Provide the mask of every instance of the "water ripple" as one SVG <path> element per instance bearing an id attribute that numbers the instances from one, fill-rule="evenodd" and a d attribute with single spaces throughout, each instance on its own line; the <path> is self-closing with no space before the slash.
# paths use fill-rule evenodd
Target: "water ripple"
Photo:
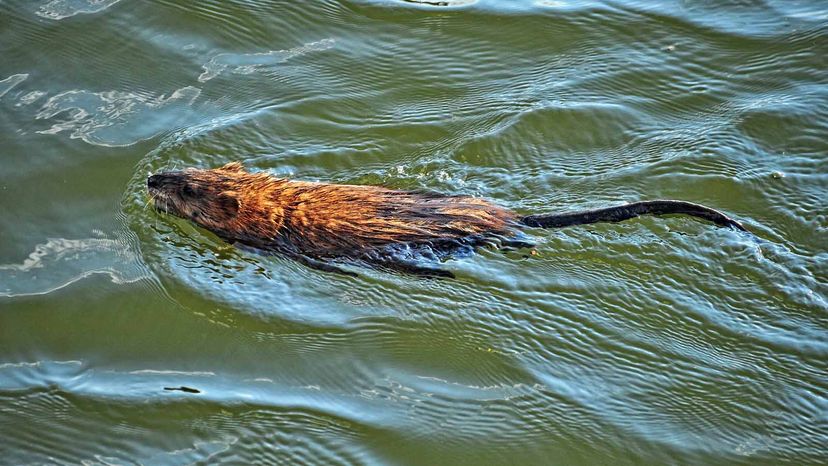
<path id="1" fill-rule="evenodd" d="M 7 463 L 286 464 L 520 464 L 583 464 L 822 464 L 825 457 L 826 321 L 828 314 L 826 178 L 825 6 L 816 1 L 691 2 L 611 1 L 259 1 L 144 2 L 15 0 L 0 3 L 0 41 L 6 48 L 0 68 L 0 133 L 7 135 L 8 170 L 0 171 L 4 218 L 14 238 L 32 237 L 31 246 L 3 242 L 0 295 L 0 337 L 0 435 Z M 481 196 L 523 213 L 563 212 L 644 199 L 679 198 L 711 205 L 745 222 L 755 237 L 676 215 L 526 233 L 536 252 L 485 250 L 441 262 L 457 280 L 426 280 L 359 268 L 359 278 L 332 276 L 280 258 L 235 249 L 203 229 L 147 207 L 146 173 L 185 167 L 215 167 L 234 160 L 280 176 Z M 125 229 L 114 235 L 89 233 L 90 211 L 77 203 L 114 204 L 111 222 Z M 68 285 L 94 273 L 112 280 L 86 280 L 98 301 Z M 113 170 L 108 191 L 85 178 Z M 152 286 L 118 286 L 144 279 Z"/>
<path id="2" fill-rule="evenodd" d="M 45 18 L 55 20 L 60 20 L 80 14 L 91 14 L 100 12 L 119 2 L 121 0 L 52 0 L 40 6 L 36 13 L 38 15 Z"/>
<path id="3" fill-rule="evenodd" d="M 15 74 L 8 77 L 0 81 L 0 97 L 2 97 L 12 89 L 28 78 L 28 74 L 22 73 L 24 74 Z"/>
<path id="4" fill-rule="evenodd" d="M 334 39 L 327 38 L 290 49 L 258 53 L 242 54 L 219 54 L 211 58 L 209 62 L 203 65 L 204 72 L 198 76 L 198 82 L 204 82 L 210 80 L 223 73 L 248 74 L 259 72 L 275 65 L 306 54 L 312 52 L 330 49 L 335 43 Z"/>
<path id="5" fill-rule="evenodd" d="M 130 145 L 153 136 L 169 128 L 169 120 L 179 118 L 183 107 L 191 106 L 201 93 L 200 89 L 189 86 L 174 91 L 168 96 L 151 96 L 121 91 L 92 92 L 81 90 L 66 91 L 50 97 L 42 106 L 34 118 L 54 122 L 49 128 L 37 131 L 42 134 L 57 134 L 65 131 L 69 132 L 71 138 L 79 138 L 90 144 L 113 147 Z"/>
<path id="6" fill-rule="evenodd" d="M 79 239 L 52 238 L 45 243 L 36 246 L 35 250 L 21 263 L 0 264 L 0 281 L 6 285 L 0 289 L 0 297 L 17 297 L 47 294 L 63 288 L 94 274 L 107 274 L 113 283 L 122 284 L 148 279 L 151 277 L 136 255 L 124 241 L 102 237 Z"/>

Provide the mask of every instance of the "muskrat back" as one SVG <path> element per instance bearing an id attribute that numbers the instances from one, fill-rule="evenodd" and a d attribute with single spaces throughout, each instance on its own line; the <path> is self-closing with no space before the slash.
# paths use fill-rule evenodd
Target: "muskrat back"
<path id="1" fill-rule="evenodd" d="M 516 225 L 516 214 L 483 200 L 466 196 L 450 196 L 428 193 L 402 191 L 373 186 L 345 185 L 288 180 L 261 173 L 248 173 L 237 162 L 212 170 L 189 169 L 152 175 L 148 180 L 148 186 L 157 208 L 192 221 L 228 240 L 267 250 L 294 252 L 322 257 L 350 256 L 357 257 L 369 251 L 396 243 L 418 243 L 493 234 L 507 235 Z"/>

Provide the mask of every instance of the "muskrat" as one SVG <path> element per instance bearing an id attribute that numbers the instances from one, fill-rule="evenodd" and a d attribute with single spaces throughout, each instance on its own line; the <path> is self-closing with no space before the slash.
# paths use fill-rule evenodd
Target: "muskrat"
<path id="1" fill-rule="evenodd" d="M 451 272 L 427 265 L 398 253 L 400 248 L 420 248 L 447 254 L 460 248 L 472 248 L 491 243 L 504 247 L 532 247 L 530 243 L 514 239 L 522 227 L 552 228 L 599 222 L 618 222 L 642 215 L 685 214 L 708 220 L 718 225 L 747 231 L 740 223 L 713 209 L 689 202 L 672 200 L 652 200 L 605 208 L 568 213 L 523 216 L 479 198 L 422 192 L 409 192 L 374 186 L 348 185 L 288 180 L 263 173 L 249 173 L 237 161 L 215 169 L 188 169 L 158 173 L 147 177 L 147 187 L 157 209 L 192 221 L 229 242 L 267 253 L 281 254 L 313 268 L 355 276 L 353 272 L 339 268 L 335 263 L 344 260 L 354 260 L 367 265 L 430 277 L 454 277 Z"/>

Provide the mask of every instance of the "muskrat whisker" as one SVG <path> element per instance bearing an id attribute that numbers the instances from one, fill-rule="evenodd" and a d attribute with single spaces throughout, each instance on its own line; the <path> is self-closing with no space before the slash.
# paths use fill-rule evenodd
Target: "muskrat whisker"
<path id="1" fill-rule="evenodd" d="M 143 209 L 145 210 L 148 208 L 150 203 L 155 201 L 156 198 L 156 194 L 150 193 L 149 192 L 149 197 L 146 203 L 144 204 Z"/>

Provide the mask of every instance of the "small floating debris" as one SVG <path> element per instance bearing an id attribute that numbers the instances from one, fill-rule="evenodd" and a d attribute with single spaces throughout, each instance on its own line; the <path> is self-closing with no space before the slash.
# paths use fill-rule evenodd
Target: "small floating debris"
<path id="1" fill-rule="evenodd" d="M 774 179 L 780 179 L 785 177 L 785 175 L 783 172 L 779 171 L 775 171 L 771 173 L 771 177 Z"/>
<path id="2" fill-rule="evenodd" d="M 201 391 L 197 389 L 185 386 L 180 386 L 182 387 L 164 387 L 164 390 L 171 391 L 180 391 L 188 393 L 201 393 Z"/>

